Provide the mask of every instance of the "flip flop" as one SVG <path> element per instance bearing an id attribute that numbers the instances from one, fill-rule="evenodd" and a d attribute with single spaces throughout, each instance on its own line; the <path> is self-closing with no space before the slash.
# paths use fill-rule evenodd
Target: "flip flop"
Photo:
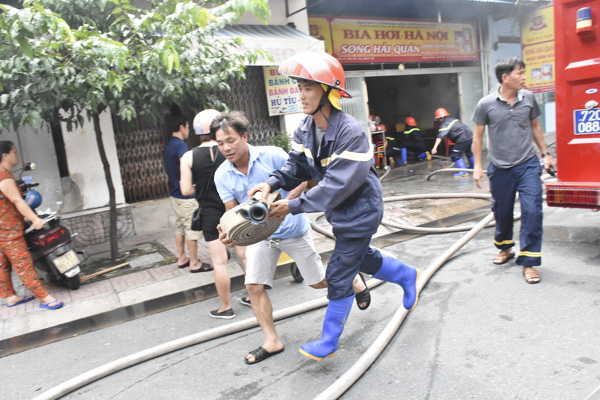
<path id="1" fill-rule="evenodd" d="M 501 250 L 498 255 L 494 258 L 493 263 L 497 265 L 501 265 L 507 263 L 510 259 L 514 258 L 515 254 L 513 251 L 509 252 L 505 250 Z"/>
<path id="2" fill-rule="evenodd" d="M 24 296 L 20 301 L 12 305 L 7 305 L 8 308 L 11 308 L 21 304 L 24 304 L 35 299 L 35 296 Z"/>
<path id="3" fill-rule="evenodd" d="M 358 273 L 359 276 L 365 285 L 365 289 L 355 295 L 355 299 L 358 307 L 361 310 L 366 310 L 370 305 L 371 300 L 370 291 L 367 285 L 363 275 L 362 273 Z M 361 307 L 361 303 L 365 303 L 367 304 Z"/>
<path id="4" fill-rule="evenodd" d="M 249 354 L 253 355 L 255 360 L 251 363 L 246 357 L 245 360 L 246 364 L 254 364 L 262 361 L 272 356 L 280 353 L 284 351 L 285 348 L 282 348 L 273 352 L 269 352 L 266 350 L 261 346 L 258 347 L 258 348 L 250 352 Z"/>
<path id="5" fill-rule="evenodd" d="M 533 267 L 524 267 L 523 270 L 523 274 L 525 278 L 525 281 L 530 284 L 536 284 L 540 282 L 540 278 L 537 272 Z M 525 272 L 527 268 L 529 268 L 529 272 Z"/>
<path id="6" fill-rule="evenodd" d="M 54 300 L 54 301 L 47 303 L 43 304 L 43 303 L 38 306 L 41 308 L 53 310 L 60 308 L 64 305 L 64 303 L 58 300 Z"/>
<path id="7" fill-rule="evenodd" d="M 190 270 L 191 273 L 208 272 L 213 270 L 213 269 L 212 265 L 204 263 L 202 263 L 201 267 L 195 270 L 191 269 Z"/>

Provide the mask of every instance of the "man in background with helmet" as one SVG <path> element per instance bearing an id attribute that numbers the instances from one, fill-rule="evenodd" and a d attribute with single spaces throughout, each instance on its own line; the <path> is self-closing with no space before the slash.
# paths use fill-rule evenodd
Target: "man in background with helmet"
<path id="1" fill-rule="evenodd" d="M 189 137 L 189 124 L 186 118 L 180 114 L 172 114 L 167 116 L 165 122 L 167 133 L 171 135 L 170 139 L 164 150 L 163 156 L 164 160 L 165 170 L 168 176 L 170 201 L 174 211 L 176 220 L 176 226 L 175 239 L 177 251 L 177 266 L 180 268 L 185 268 L 189 266 L 191 270 L 196 270 L 200 268 L 201 264 L 197 258 L 197 241 L 200 236 L 200 232 L 191 231 L 191 221 L 193 213 L 198 206 L 194 196 L 184 196 L 181 192 L 179 184 L 180 180 L 180 161 L 183 156 L 188 150 L 188 146 L 184 141 Z M 189 258 L 186 256 L 185 249 L 186 242 L 189 253 Z"/>
<path id="2" fill-rule="evenodd" d="M 403 133 L 403 139 L 401 151 L 401 159 L 399 163 L 403 165 L 407 165 L 407 150 L 410 150 L 415 156 L 420 161 L 432 159 L 431 155 L 426 149 L 423 137 L 423 135 L 417 125 L 416 120 L 412 117 L 407 117 L 405 120 L 405 129 Z"/>
<path id="3" fill-rule="evenodd" d="M 469 161 L 469 169 L 473 169 L 474 165 L 473 153 L 471 148 L 473 139 L 473 133 L 470 128 L 457 119 L 451 118 L 449 112 L 444 108 L 438 108 L 435 112 L 435 122 L 440 123 L 438 134 L 431 153 L 436 155 L 438 146 L 445 137 L 455 143 L 453 147 L 450 155 L 457 168 L 465 169 L 466 167 L 462 157 L 464 153 Z M 452 175 L 455 177 L 465 177 L 469 174 L 464 171 L 460 171 Z"/>
<path id="4" fill-rule="evenodd" d="M 352 281 L 359 271 L 370 274 L 379 279 L 399 284 L 404 290 L 403 304 L 408 311 L 416 305 L 418 298 L 417 282 L 420 270 L 405 264 L 391 256 L 370 247 L 371 236 L 377 231 L 383 216 L 383 201 L 382 190 L 374 164 L 371 140 L 353 117 L 341 111 L 340 97 L 351 97 L 345 89 L 345 74 L 340 62 L 327 53 L 303 52 L 287 59 L 280 65 L 279 72 L 298 81 L 303 112 L 307 115 L 295 132 L 288 160 L 281 168 L 273 172 L 267 181 L 254 187 L 248 194 L 251 195 L 258 191 L 269 192 L 273 190 L 294 188 L 304 181 L 314 179 L 318 184 L 295 199 L 275 202 L 269 216 L 279 218 L 306 212 L 325 212 L 327 220 L 331 223 L 337 241 L 326 272 L 329 302 L 324 321 L 322 334 L 319 340 L 301 345 L 300 353 L 317 361 L 333 356 L 338 347 L 338 342 L 352 307 L 354 296 Z"/>

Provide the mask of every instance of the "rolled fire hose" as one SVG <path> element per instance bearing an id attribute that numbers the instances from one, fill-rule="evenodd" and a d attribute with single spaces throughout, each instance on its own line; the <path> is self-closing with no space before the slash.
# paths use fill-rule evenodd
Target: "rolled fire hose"
<path id="1" fill-rule="evenodd" d="M 252 199 L 235 207 L 224 213 L 220 220 L 220 224 L 222 231 L 228 235 L 230 241 L 236 241 L 238 245 L 245 246 L 257 243 L 270 237 L 279 227 L 282 222 L 272 218 L 268 218 L 269 209 L 272 203 L 280 199 L 281 197 L 278 191 L 268 194 L 267 198 L 263 200 L 263 193 L 259 191 L 255 193 Z"/>

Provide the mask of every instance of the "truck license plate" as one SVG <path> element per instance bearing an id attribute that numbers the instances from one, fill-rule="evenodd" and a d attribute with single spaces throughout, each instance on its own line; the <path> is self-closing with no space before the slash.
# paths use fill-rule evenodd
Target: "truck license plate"
<path id="1" fill-rule="evenodd" d="M 80 263 L 80 262 L 76 254 L 73 250 L 71 250 L 59 257 L 54 260 L 54 264 L 61 273 L 63 273 L 76 266 Z"/>
<path id="2" fill-rule="evenodd" d="M 574 135 L 600 134 L 600 109 L 586 110 L 574 110 Z"/>

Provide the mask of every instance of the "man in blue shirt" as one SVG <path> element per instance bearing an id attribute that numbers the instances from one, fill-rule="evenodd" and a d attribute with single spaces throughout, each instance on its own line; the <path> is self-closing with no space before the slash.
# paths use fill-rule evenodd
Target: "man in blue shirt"
<path id="1" fill-rule="evenodd" d="M 245 282 L 251 301 L 251 306 L 265 336 L 264 344 L 248 354 L 246 364 L 254 364 L 283 351 L 284 347 L 274 326 L 272 304 L 265 289 L 272 287 L 277 262 L 282 250 L 294 259 L 306 283 L 314 288 L 327 288 L 324 269 L 319 255 L 315 248 L 310 231 L 310 225 L 303 213 L 280 218 L 281 224 L 278 229 L 270 238 L 246 247 L 246 275 Z M 247 143 L 249 122 L 242 112 L 233 111 L 228 113 L 223 113 L 216 117 L 211 126 L 211 131 L 216 129 L 216 138 L 220 151 L 227 160 L 218 169 L 215 174 L 215 183 L 226 210 L 248 201 L 248 190 L 268 178 L 271 172 L 283 166 L 289 157 L 284 150 L 278 147 L 265 146 L 255 147 Z M 307 185 L 305 181 L 291 191 L 279 190 L 282 198 L 292 199 L 298 197 Z M 220 238 L 227 246 L 234 246 L 236 242 L 230 243 L 226 233 L 222 233 Z M 357 288 L 359 292 L 364 288 Z"/>
<path id="2" fill-rule="evenodd" d="M 185 268 L 189 266 L 191 272 L 198 272 L 202 266 L 197 257 L 197 241 L 201 233 L 191 230 L 191 221 L 193 212 L 198 208 L 198 204 L 194 196 L 185 196 L 181 193 L 179 184 L 180 180 L 180 158 L 188 151 L 188 147 L 184 141 L 189 135 L 189 124 L 184 116 L 175 114 L 169 114 L 165 121 L 167 132 L 171 134 L 171 138 L 165 148 L 163 155 L 165 167 L 168 178 L 170 193 L 170 201 L 174 211 L 176 220 L 176 226 L 175 239 L 178 256 L 177 262 L 178 268 Z M 186 242 L 190 257 L 186 257 L 185 249 Z"/>

